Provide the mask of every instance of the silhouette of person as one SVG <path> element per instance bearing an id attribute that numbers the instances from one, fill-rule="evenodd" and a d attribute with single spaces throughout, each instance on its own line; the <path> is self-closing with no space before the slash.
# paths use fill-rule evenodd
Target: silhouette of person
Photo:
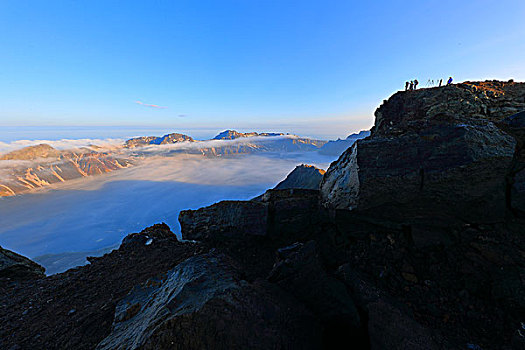
<path id="1" fill-rule="evenodd" d="M 405 91 L 407 91 L 409 87 L 409 83 L 410 82 L 406 81 L 405 86 Z"/>
<path id="2" fill-rule="evenodd" d="M 443 79 L 440 79 L 439 82 L 439 87 L 443 86 L 442 85 L 442 83 Z"/>
<path id="3" fill-rule="evenodd" d="M 418 83 L 419 83 L 417 79 L 415 80 L 414 81 L 414 90 L 418 88 L 417 87 Z"/>
<path id="4" fill-rule="evenodd" d="M 411 92 L 414 88 L 414 82 L 412 81 L 410 81 L 409 88 L 409 89 Z"/>
<path id="5" fill-rule="evenodd" d="M 453 78 L 451 77 L 450 76 L 447 82 L 447 86 L 448 85 L 452 84 Z"/>

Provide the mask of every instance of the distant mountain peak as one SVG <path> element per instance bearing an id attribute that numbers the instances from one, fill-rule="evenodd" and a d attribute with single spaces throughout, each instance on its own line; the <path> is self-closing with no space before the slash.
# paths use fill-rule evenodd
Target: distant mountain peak
<path id="1" fill-rule="evenodd" d="M 245 133 L 238 132 L 235 130 L 225 130 L 217 135 L 212 139 L 219 140 L 229 140 L 246 137 L 263 136 L 281 136 L 285 134 L 283 133 L 266 133 L 268 132 L 262 133 L 253 132 Z"/>
<path id="2" fill-rule="evenodd" d="M 171 144 L 179 142 L 184 142 L 186 141 L 191 142 L 196 141 L 191 137 L 187 135 L 179 133 L 171 133 L 165 135 L 161 137 L 153 136 L 146 136 L 134 138 L 130 139 L 125 142 L 125 147 L 131 148 L 145 146 L 150 145 L 154 145 Z"/>
<path id="3" fill-rule="evenodd" d="M 32 160 L 40 158 L 56 157 L 60 155 L 60 151 L 47 144 L 40 144 L 38 145 L 30 146 L 19 149 L 0 156 L 0 160 Z"/>

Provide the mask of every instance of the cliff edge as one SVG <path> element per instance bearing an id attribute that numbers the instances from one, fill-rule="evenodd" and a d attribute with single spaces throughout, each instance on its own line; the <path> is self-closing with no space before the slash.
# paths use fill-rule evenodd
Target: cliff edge
<path id="1" fill-rule="evenodd" d="M 523 184 L 523 135 L 516 131 L 525 125 L 517 114 L 525 110 L 525 83 L 488 81 L 484 82 L 469 82 L 437 88 L 398 92 L 386 101 L 375 112 L 376 121 L 370 137 L 358 141 L 330 166 L 321 185 L 321 196 L 323 204 L 330 208 L 368 211 L 372 215 L 379 214 L 393 220 L 436 215 L 449 217 L 468 222 L 495 222 L 504 220 L 508 212 L 522 210 Z"/>

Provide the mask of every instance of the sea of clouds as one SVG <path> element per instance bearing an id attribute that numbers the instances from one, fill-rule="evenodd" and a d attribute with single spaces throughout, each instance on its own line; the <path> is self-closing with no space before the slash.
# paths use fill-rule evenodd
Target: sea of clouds
<path id="1" fill-rule="evenodd" d="M 273 187 L 298 165 L 306 162 L 325 169 L 334 158 L 320 155 L 316 152 L 274 153 L 264 153 L 223 158 L 211 158 L 198 155 L 177 154 L 166 157 L 162 154 L 167 150 L 180 147 L 194 147 L 198 144 L 215 147 L 226 142 L 259 142 L 254 138 L 229 141 L 212 141 L 151 147 L 152 154 L 140 161 L 135 166 L 99 176 L 75 180 L 55 185 L 49 189 L 19 196 L 0 198 L 0 245 L 34 259 L 45 266 L 49 274 L 63 271 L 71 267 L 85 264 L 85 256 L 101 254 L 118 245 L 126 234 L 139 231 L 148 226 L 165 221 L 180 238 L 180 227 L 177 220 L 180 210 L 205 206 L 224 199 L 243 200 L 252 198 Z M 59 148 L 70 148 L 72 143 L 58 141 L 53 146 Z M 76 147 L 87 144 L 100 143 L 90 139 L 76 142 Z"/>
<path id="2" fill-rule="evenodd" d="M 42 144 L 47 144 L 58 150 L 74 149 L 75 148 L 87 147 L 94 145 L 105 148 L 114 148 L 123 144 L 125 140 L 123 139 L 94 139 L 86 138 L 84 139 L 78 139 L 42 140 L 17 140 L 9 142 L 4 142 L 0 141 L 0 154 L 9 152 L 26 147 Z"/>

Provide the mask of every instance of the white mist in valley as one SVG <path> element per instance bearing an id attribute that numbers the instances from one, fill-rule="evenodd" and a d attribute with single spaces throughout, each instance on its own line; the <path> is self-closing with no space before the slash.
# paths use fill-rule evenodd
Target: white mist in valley
<path id="1" fill-rule="evenodd" d="M 177 220 L 180 209 L 194 209 L 227 199 L 238 200 L 250 199 L 273 187 L 298 165 L 303 163 L 312 164 L 326 169 L 334 157 L 321 156 L 316 152 L 286 153 L 264 153 L 256 155 L 238 155 L 234 157 L 205 157 L 197 155 L 177 154 L 169 157 L 159 156 L 148 157 L 134 166 L 104 175 L 70 181 L 53 186 L 49 189 L 13 197 L 0 198 L 0 245 L 34 259 L 42 264 L 49 274 L 63 271 L 71 267 L 84 264 L 86 256 L 102 254 L 117 246 L 127 233 L 136 232 L 156 223 L 165 222 L 180 237 L 180 228 Z"/>

